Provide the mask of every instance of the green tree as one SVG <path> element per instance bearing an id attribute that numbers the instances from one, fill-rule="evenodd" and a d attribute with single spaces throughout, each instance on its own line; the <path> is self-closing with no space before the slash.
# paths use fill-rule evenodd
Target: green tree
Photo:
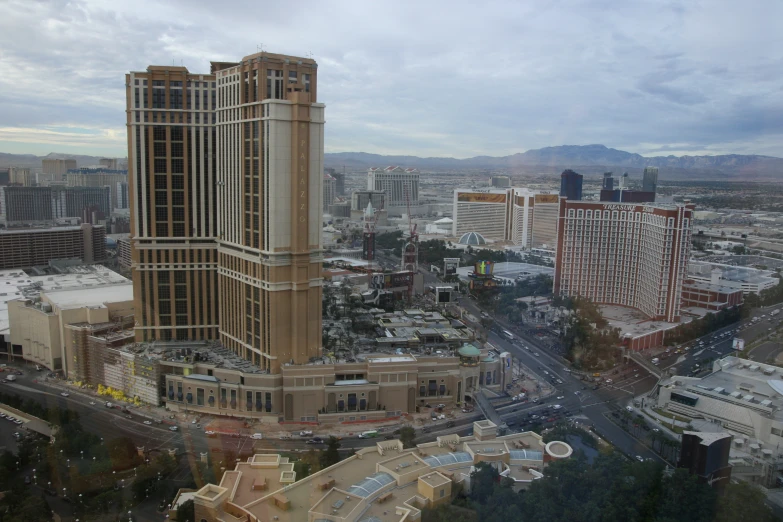
<path id="1" fill-rule="evenodd" d="M 177 522 L 195 522 L 195 509 L 193 500 L 188 500 L 179 506 L 177 510 L 177 514 L 176 519 Z"/>
<path id="2" fill-rule="evenodd" d="M 471 474 L 471 498 L 480 503 L 484 504 L 492 495 L 499 477 L 498 471 L 491 465 L 484 462 L 480 462 L 475 466 L 475 470 Z"/>
<path id="3" fill-rule="evenodd" d="M 770 507 L 765 504 L 766 496 L 760 488 L 747 482 L 742 481 L 737 483 L 730 483 L 726 485 L 718 499 L 715 518 L 715 522 L 742 522 L 746 521 L 763 522 L 772 522 L 779 519 L 774 516 Z"/>
<path id="4" fill-rule="evenodd" d="M 331 435 L 327 441 L 327 448 L 322 452 L 320 460 L 322 469 L 337 463 L 340 461 L 339 449 L 341 445 L 338 439 Z"/>
<path id="5" fill-rule="evenodd" d="M 399 438 L 402 443 L 404 448 L 413 448 L 415 445 L 415 432 L 414 428 L 409 426 L 405 426 L 400 429 Z"/>

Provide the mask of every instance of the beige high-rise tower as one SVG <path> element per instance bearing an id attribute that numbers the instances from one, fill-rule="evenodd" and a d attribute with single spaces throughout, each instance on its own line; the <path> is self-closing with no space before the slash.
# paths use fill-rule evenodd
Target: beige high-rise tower
<path id="1" fill-rule="evenodd" d="M 131 72 L 126 76 L 129 174 L 128 179 L 131 214 L 131 244 L 137 341 L 201 339 L 218 338 L 217 281 L 217 207 L 215 179 L 215 127 L 216 83 L 212 74 L 191 74 L 185 67 L 149 66 L 145 72 Z"/>
<path id="2" fill-rule="evenodd" d="M 304 363 L 321 353 L 321 237 L 324 105 L 316 103 L 317 64 L 310 59 L 259 52 L 236 63 L 213 62 L 209 76 L 192 74 L 182 67 L 150 67 L 146 73 L 128 74 L 129 177 L 133 237 L 134 295 L 137 303 L 137 340 L 219 338 L 224 345 L 260 367 L 275 373 L 284 363 Z M 136 80 L 163 82 L 155 85 L 136 85 Z M 145 90 L 160 111 L 148 106 Z M 172 199 L 175 190 L 180 191 L 185 199 Z M 186 295 L 177 308 L 176 295 Z M 201 260 L 191 255 L 201 251 Z"/>

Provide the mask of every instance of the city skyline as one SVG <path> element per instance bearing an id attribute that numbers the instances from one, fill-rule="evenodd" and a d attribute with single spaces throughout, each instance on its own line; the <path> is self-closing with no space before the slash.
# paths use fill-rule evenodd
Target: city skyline
<path id="1" fill-rule="evenodd" d="M 773 1 L 754 11 L 729 3 L 703 5 L 681 2 L 628 5 L 617 3 L 559 6 L 488 4 L 475 14 L 469 4 L 453 4 L 425 13 L 413 5 L 376 5 L 336 4 L 326 12 L 317 4 L 302 2 L 299 10 L 308 14 L 294 20 L 282 11 L 234 2 L 217 12 L 208 3 L 149 5 L 145 2 L 113 4 L 86 0 L 46 3 L 10 2 L 2 22 L 5 70 L 0 91 L 0 151 L 43 154 L 53 151 L 123 157 L 125 136 L 121 99 L 125 69 L 141 70 L 149 63 L 185 65 L 190 70 L 207 70 L 209 59 L 232 59 L 238 48 L 249 54 L 259 48 L 316 59 L 324 68 L 320 97 L 330 105 L 329 133 L 325 138 L 325 152 L 356 151 L 384 154 L 467 157 L 485 154 L 499 156 L 552 145 L 601 143 L 644 155 L 737 153 L 779 155 L 783 101 L 780 89 L 781 36 L 773 27 L 783 8 Z M 231 33 L 216 33 L 214 27 L 232 27 Z"/>

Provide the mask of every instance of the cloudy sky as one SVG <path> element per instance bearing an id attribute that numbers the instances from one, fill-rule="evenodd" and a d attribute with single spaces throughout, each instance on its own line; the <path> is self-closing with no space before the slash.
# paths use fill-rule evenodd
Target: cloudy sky
<path id="1" fill-rule="evenodd" d="M 0 0 L 0 152 L 45 154 L 55 152 L 126 156 L 124 73 L 154 64 L 184 64 L 192 72 L 208 72 L 210 60 L 235 61 L 261 47 L 266 51 L 312 57 L 319 62 L 319 100 L 327 105 L 326 152 L 354 151 L 431 156 L 505 155 L 550 145 L 599 143 L 644 155 L 750 153 L 783 156 L 783 0 L 636 0 L 398 1 L 253 0 Z"/>

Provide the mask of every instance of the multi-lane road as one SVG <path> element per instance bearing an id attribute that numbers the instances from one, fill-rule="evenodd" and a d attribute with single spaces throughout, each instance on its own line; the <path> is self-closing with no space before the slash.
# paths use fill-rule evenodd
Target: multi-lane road
<path id="1" fill-rule="evenodd" d="M 657 355 L 661 359 L 660 367 L 672 374 L 686 375 L 690 374 L 701 375 L 711 371 L 712 365 L 706 361 L 718 359 L 733 353 L 733 338 L 738 337 L 744 339 L 748 343 L 753 340 L 767 335 L 778 328 L 783 322 L 783 312 L 779 312 L 775 315 L 769 315 L 775 310 L 783 310 L 783 304 L 756 309 L 750 317 L 742 321 L 717 330 L 700 338 L 684 344 L 680 349 L 684 352 L 678 355 L 672 351 L 667 355 Z M 764 352 L 759 358 L 754 352 L 750 357 L 760 362 L 764 362 L 768 354 Z M 695 371 L 698 363 L 700 372 Z M 755 317 L 759 319 L 754 322 Z"/>

